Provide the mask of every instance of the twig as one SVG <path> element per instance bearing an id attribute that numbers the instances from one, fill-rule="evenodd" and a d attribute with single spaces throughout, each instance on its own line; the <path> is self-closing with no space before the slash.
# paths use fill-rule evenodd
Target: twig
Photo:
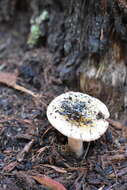
<path id="1" fill-rule="evenodd" d="M 27 155 L 25 154 L 29 152 L 34 142 L 34 139 L 33 139 L 27 144 L 26 144 L 22 151 L 18 153 L 17 157 L 17 161 L 21 162 L 24 158 L 25 155 Z"/>
<path id="2" fill-rule="evenodd" d="M 66 168 L 61 168 L 56 166 L 47 164 L 43 164 L 43 166 L 54 169 L 56 171 L 60 173 L 66 173 L 68 172 L 64 169 Z"/>
<path id="3" fill-rule="evenodd" d="M 31 91 L 19 85 L 15 84 L 13 87 L 17 90 L 24 92 L 31 95 L 36 98 L 38 97 L 38 95 Z"/>
<path id="4" fill-rule="evenodd" d="M 89 141 L 85 152 L 85 153 L 83 157 L 83 160 L 87 158 L 86 157 L 88 153 L 90 147 L 90 143 Z"/>

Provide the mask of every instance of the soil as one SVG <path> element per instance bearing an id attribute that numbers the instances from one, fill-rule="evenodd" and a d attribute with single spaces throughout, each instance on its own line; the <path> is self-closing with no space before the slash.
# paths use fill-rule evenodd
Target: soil
<path id="1" fill-rule="evenodd" d="M 67 138 L 54 129 L 48 121 L 46 115 L 46 110 L 47 106 L 52 99 L 61 93 L 72 90 L 76 91 L 80 91 L 78 85 L 72 85 L 72 83 L 68 86 L 62 82 L 60 77 L 57 62 L 61 51 L 56 55 L 54 49 L 48 48 L 45 45 L 31 49 L 27 48 L 26 42 L 29 32 L 29 14 L 26 20 L 22 20 L 21 16 L 17 15 L 18 22 L 7 24 L 1 24 L 0 33 L 0 72 L 9 72 L 18 75 L 17 84 L 23 86 L 39 95 L 38 98 L 32 96 L 16 90 L 0 83 L 0 190 L 48 190 L 48 187 L 42 185 L 36 182 L 31 176 L 36 176 L 40 174 L 47 176 L 59 182 L 65 186 L 67 190 L 127 190 L 127 120 L 122 116 L 126 113 L 121 111 L 121 116 L 118 123 L 114 120 L 110 120 L 110 125 L 108 130 L 105 135 L 98 140 L 89 144 L 84 142 L 84 155 L 79 159 L 77 159 L 74 154 L 69 152 L 67 148 Z M 114 109 L 111 109 L 110 104 L 112 101 L 112 96 L 107 105 L 110 109 L 111 115 L 115 115 Z M 73 64 L 74 60 L 79 56 L 76 53 L 75 57 L 69 57 Z M 56 31 L 52 29 L 51 33 Z M 61 18 L 61 26 L 62 24 L 62 16 Z"/>

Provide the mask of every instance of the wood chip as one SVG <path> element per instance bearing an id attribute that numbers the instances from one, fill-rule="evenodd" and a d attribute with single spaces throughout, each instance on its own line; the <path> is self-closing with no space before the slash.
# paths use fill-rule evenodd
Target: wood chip
<path id="1" fill-rule="evenodd" d="M 17 161 L 21 162 L 21 160 L 22 162 L 24 158 L 27 152 L 28 153 L 29 152 L 34 142 L 34 139 L 33 139 L 27 144 L 26 144 L 22 151 L 18 153 L 17 157 Z"/>

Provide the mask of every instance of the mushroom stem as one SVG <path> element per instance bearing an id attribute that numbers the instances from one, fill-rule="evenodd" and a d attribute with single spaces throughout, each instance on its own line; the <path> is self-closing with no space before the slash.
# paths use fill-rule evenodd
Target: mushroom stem
<path id="1" fill-rule="evenodd" d="M 83 141 L 81 140 L 70 138 L 68 136 L 68 144 L 71 150 L 71 151 L 75 153 L 77 157 L 80 157 L 83 153 Z"/>

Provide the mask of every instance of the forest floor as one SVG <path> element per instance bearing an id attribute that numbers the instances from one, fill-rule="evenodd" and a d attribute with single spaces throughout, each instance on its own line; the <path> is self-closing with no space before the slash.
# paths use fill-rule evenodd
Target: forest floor
<path id="1" fill-rule="evenodd" d="M 79 91 L 79 88 L 75 89 L 65 86 L 57 76 L 56 70 L 56 66 L 52 64 L 53 55 L 44 47 L 36 48 L 28 50 L 25 46 L 26 36 L 27 32 L 22 27 L 9 29 L 11 27 L 3 25 L 0 29 L 0 112 L 0 190 L 66 190 L 96 190 L 127 190 L 127 145 L 126 147 L 127 132 L 126 121 L 122 124 L 111 119 L 109 129 L 105 135 L 98 140 L 90 144 L 84 143 L 84 153 L 81 159 L 76 159 L 74 155 L 68 152 L 66 148 L 67 138 L 61 134 L 51 126 L 46 117 L 46 109 L 48 104 L 53 98 L 62 93 L 71 90 Z M 19 89 L 15 84 L 19 85 Z M 49 178 L 44 178 L 45 176 Z"/>

